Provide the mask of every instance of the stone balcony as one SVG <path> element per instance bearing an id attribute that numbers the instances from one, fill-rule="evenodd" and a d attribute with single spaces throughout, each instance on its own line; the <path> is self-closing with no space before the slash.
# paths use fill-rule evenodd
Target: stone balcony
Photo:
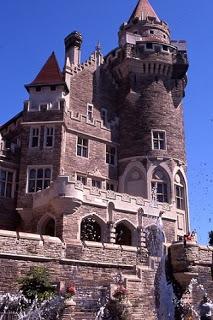
<path id="1" fill-rule="evenodd" d="M 54 208 L 59 208 L 65 212 L 74 206 L 79 206 L 82 204 L 86 204 L 98 207 L 107 208 L 110 203 L 113 204 L 115 209 L 119 211 L 133 213 L 143 210 L 144 214 L 150 215 L 154 217 L 158 217 L 160 211 L 164 211 L 164 218 L 171 220 L 176 220 L 176 212 L 172 205 L 167 204 L 155 203 L 152 201 L 138 197 L 112 191 L 85 186 L 80 181 L 70 180 L 68 176 L 59 176 L 56 181 L 51 183 L 50 187 L 44 190 L 36 192 L 33 196 L 33 209 L 37 209 L 48 206 L 50 203 Z"/>

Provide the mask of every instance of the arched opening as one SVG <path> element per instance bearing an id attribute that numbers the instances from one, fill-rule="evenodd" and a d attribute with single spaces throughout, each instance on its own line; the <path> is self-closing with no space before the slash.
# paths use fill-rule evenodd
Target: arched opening
<path id="1" fill-rule="evenodd" d="M 55 221 L 52 217 L 51 219 L 49 219 L 44 227 L 43 232 L 44 235 L 46 235 L 54 237 L 55 235 Z"/>
<path id="2" fill-rule="evenodd" d="M 150 225 L 152 226 L 148 226 L 145 230 L 146 240 L 146 245 L 148 252 L 150 256 L 154 256 L 161 257 L 163 252 L 162 253 L 163 247 L 163 243 L 165 242 L 165 238 L 164 234 L 159 226 L 155 225 Z"/>
<path id="3" fill-rule="evenodd" d="M 132 233 L 130 229 L 123 223 L 121 222 L 122 223 L 118 223 L 116 227 L 116 236 L 115 243 L 119 245 L 123 245 L 130 246 L 132 245 Z"/>
<path id="4" fill-rule="evenodd" d="M 161 168 L 157 168 L 154 172 L 152 176 L 151 186 L 152 194 L 152 199 L 162 203 L 169 203 L 170 199 L 170 184 L 168 175 Z"/>
<path id="5" fill-rule="evenodd" d="M 84 241 L 88 241 L 101 242 L 102 238 L 102 232 L 100 224 L 97 221 L 94 216 L 91 216 L 84 218 L 81 223 L 81 240 Z"/>
<path id="6" fill-rule="evenodd" d="M 146 198 L 147 194 L 146 189 L 147 191 L 145 179 L 143 172 L 138 168 L 137 167 L 133 167 L 127 174 L 124 185 L 124 192 L 131 195 L 142 197 Z"/>
<path id="7" fill-rule="evenodd" d="M 179 171 L 178 171 L 175 176 L 175 193 L 176 205 L 177 209 L 181 210 L 185 210 L 186 206 L 186 194 L 185 181 L 181 172 Z"/>

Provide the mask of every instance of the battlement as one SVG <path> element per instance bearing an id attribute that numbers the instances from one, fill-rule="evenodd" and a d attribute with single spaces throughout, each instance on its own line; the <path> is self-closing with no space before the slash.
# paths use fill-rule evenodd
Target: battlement
<path id="1" fill-rule="evenodd" d="M 72 77 L 86 69 L 90 68 L 92 66 L 94 67 L 102 63 L 103 63 L 103 58 L 102 54 L 99 53 L 101 52 L 96 51 L 91 54 L 91 55 L 87 60 L 82 63 L 77 65 L 73 64 L 70 65 L 72 66 L 66 66 L 66 72 L 70 74 Z"/>
<path id="2" fill-rule="evenodd" d="M 160 21 L 155 17 L 146 17 L 146 19 L 142 20 L 137 17 L 133 20 L 128 22 L 129 23 L 125 22 L 120 26 L 120 31 L 127 29 L 132 25 L 135 25 L 136 23 L 140 23 L 141 26 L 151 26 L 155 25 L 161 27 L 162 27 L 168 32 L 169 25 L 168 27 L 168 25 L 165 21 L 161 20 Z"/>
<path id="3" fill-rule="evenodd" d="M 193 278 L 198 278 L 199 272 L 200 267 L 208 268 L 212 268 L 213 264 L 213 256 L 212 258 L 213 251 L 213 247 L 207 246 L 201 246 L 194 241 L 186 241 L 184 242 L 178 242 L 171 245 L 170 250 L 170 255 L 172 268 L 174 277 L 179 284 L 180 284 L 182 288 L 187 288 Z"/>
<path id="4" fill-rule="evenodd" d="M 173 205 L 150 202 L 149 200 L 139 197 L 131 196 L 127 194 L 120 193 L 108 190 L 99 189 L 83 185 L 82 183 L 78 181 L 70 180 L 68 176 L 59 176 L 55 182 L 52 182 L 50 187 L 46 189 L 33 194 L 33 209 L 40 208 L 50 203 L 54 206 L 54 202 L 57 202 L 57 199 L 61 199 L 60 204 L 62 207 L 62 200 L 67 203 L 70 198 L 70 202 L 89 204 L 104 208 L 108 207 L 109 203 L 113 203 L 116 210 L 120 211 L 125 212 L 137 213 L 142 208 L 147 215 L 151 214 L 153 216 L 158 217 L 160 211 L 165 211 L 164 218 L 174 221 L 176 214 L 173 208 Z"/>
<path id="5" fill-rule="evenodd" d="M 75 113 L 72 111 L 68 111 L 68 114 L 71 119 L 75 121 L 80 123 L 85 124 L 91 127 L 98 128 L 105 130 L 110 131 L 112 127 L 114 127 L 118 126 L 119 122 L 118 116 L 117 118 L 116 116 L 113 120 L 109 121 L 104 121 L 106 122 L 105 125 L 103 120 L 101 120 L 93 118 L 93 120 L 88 121 L 88 117 L 79 113 Z"/>

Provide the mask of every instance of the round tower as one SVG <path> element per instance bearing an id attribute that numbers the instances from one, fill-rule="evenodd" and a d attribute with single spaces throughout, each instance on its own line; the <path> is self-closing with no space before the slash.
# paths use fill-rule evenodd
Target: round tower
<path id="1" fill-rule="evenodd" d="M 110 69 L 118 90 L 118 111 L 120 123 L 119 172 L 120 178 L 119 191 L 146 198 L 168 204 L 185 214 L 187 210 L 187 184 L 185 174 L 185 149 L 182 101 L 187 80 L 186 75 L 188 67 L 186 45 L 185 41 L 171 41 L 168 24 L 160 20 L 148 0 L 139 0 L 139 1 L 128 22 L 121 25 L 119 33 L 119 48 L 106 57 L 106 62 L 110 65 Z M 182 221 L 185 231 L 187 230 L 188 219 L 185 215 Z"/>

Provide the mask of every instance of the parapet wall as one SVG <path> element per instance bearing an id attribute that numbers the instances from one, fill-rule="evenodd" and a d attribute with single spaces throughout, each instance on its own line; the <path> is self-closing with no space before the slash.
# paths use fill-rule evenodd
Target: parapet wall
<path id="1" fill-rule="evenodd" d="M 28 257 L 29 259 L 35 257 L 42 259 L 60 259 L 63 255 L 63 244 L 60 239 L 47 236 L 43 236 L 35 234 L 26 233 L 0 230 L 0 257 L 4 256 L 5 257 L 15 258 L 17 256 Z"/>

